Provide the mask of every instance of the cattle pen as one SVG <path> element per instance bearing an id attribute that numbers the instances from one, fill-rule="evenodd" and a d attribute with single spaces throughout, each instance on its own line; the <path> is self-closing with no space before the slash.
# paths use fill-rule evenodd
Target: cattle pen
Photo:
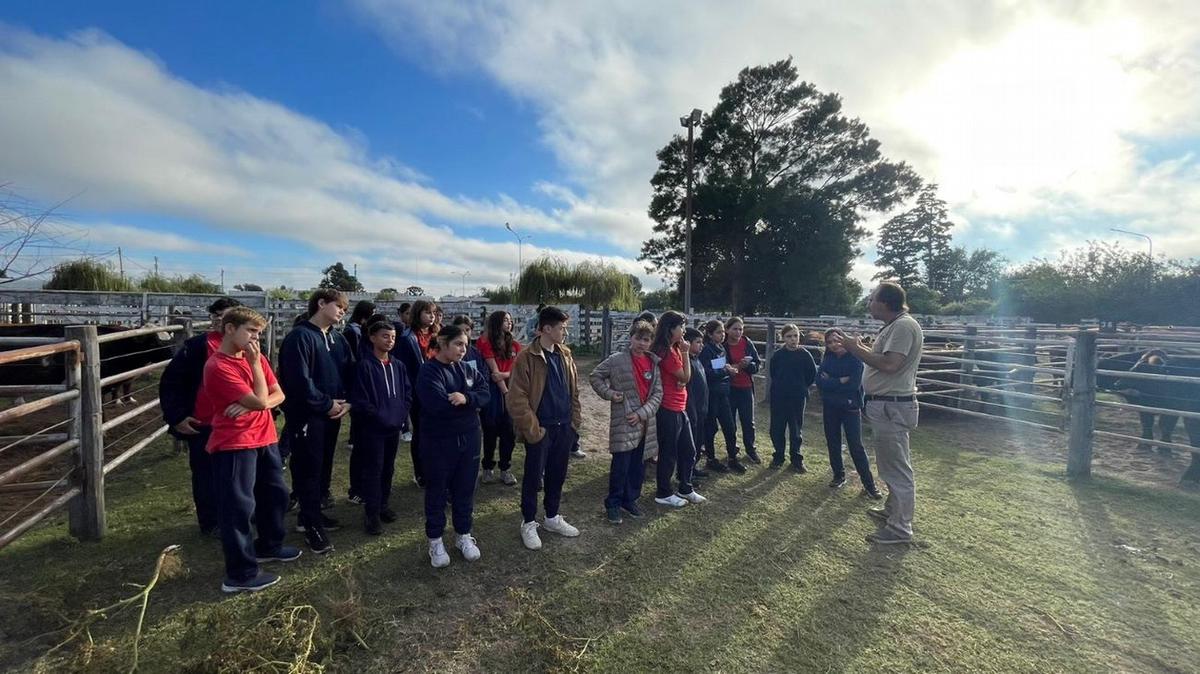
<path id="1" fill-rule="evenodd" d="M 104 478 L 168 432 L 157 407 L 157 378 L 177 345 L 208 322 L 206 308 L 218 295 L 0 290 L 0 305 L 11 325 L 60 324 L 55 336 L 0 336 L 0 549 L 54 513 L 67 509 L 70 534 L 89 541 L 105 534 Z M 970 318 L 920 317 L 926 328 L 926 344 L 918 374 L 919 398 L 924 413 L 994 422 L 1046 437 L 1046 442 L 1062 447 L 1068 476 L 1089 476 L 1094 451 L 1191 452 L 1193 462 L 1182 477 L 1190 483 L 1200 480 L 1200 330 L 1169 327 L 1032 324 L 1028 321 Z M 879 326 L 874 320 L 839 317 L 746 317 L 747 335 L 758 344 L 767 364 L 780 345 L 780 328 L 795 322 L 807 336 L 804 343 L 819 361 L 822 332 L 833 327 L 868 338 Z M 572 308 L 574 343 L 604 356 L 619 348 L 635 314 Z M 272 355 L 303 303 L 273 301 L 264 293 L 235 293 L 236 298 L 268 316 L 265 351 Z M 519 332 L 534 308 L 465 301 L 445 304 L 448 314 L 466 313 L 478 318 L 497 308 L 512 312 Z M 15 381 L 4 375 L 23 365 L 54 372 L 48 381 Z M 1160 353 L 1164 365 L 1133 372 L 1148 351 Z M 401 300 L 379 302 L 381 310 L 393 315 Z M 1187 439 L 1174 437 L 1180 419 Z M 105 401 L 105 389 L 125 386 Z M 130 402 L 145 391 L 146 403 Z M 692 317 L 696 324 L 717 316 Z M 106 331 L 115 322 L 123 329 Z"/>

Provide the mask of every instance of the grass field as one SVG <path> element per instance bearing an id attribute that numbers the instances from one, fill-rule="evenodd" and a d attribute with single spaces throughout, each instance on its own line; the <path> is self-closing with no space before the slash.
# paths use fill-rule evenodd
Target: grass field
<path id="1" fill-rule="evenodd" d="M 469 565 L 454 550 L 450 569 L 431 570 L 425 551 L 418 490 L 411 484 L 407 458 L 399 459 L 394 505 L 403 518 L 377 539 L 361 533 L 358 510 L 339 501 L 333 515 L 352 525 L 332 535 L 338 551 L 323 559 L 309 554 L 282 569 L 283 583 L 258 595 L 227 598 L 219 592 L 222 563 L 218 542 L 198 536 L 191 511 L 186 460 L 164 443 L 123 467 L 109 484 L 109 535 L 100 543 L 81 545 L 68 537 L 61 517 L 33 531 L 0 555 L 0 667 L 18 670 L 127 671 L 132 660 L 137 607 L 95 624 L 90 633 L 48 656 L 43 655 L 66 635 L 57 631 L 90 609 L 133 595 L 149 576 L 160 549 L 178 543 L 182 567 L 160 582 L 151 595 L 139 648 L 141 671 L 591 671 L 805 671 L 824 672 L 1195 671 L 1200 660 L 1200 500 L 1197 495 L 1101 478 L 1077 485 L 1062 478 L 1062 465 L 958 449 L 957 435 L 930 421 L 914 435 L 920 545 L 872 549 L 862 538 L 873 529 L 856 486 L 830 492 L 819 418 L 808 416 L 810 474 L 803 476 L 753 466 L 747 475 L 710 478 L 701 488 L 711 502 L 666 513 L 644 495 L 648 518 L 608 526 L 600 505 L 607 481 L 606 454 L 572 462 L 562 512 L 584 532 L 570 541 L 543 532 L 544 550 L 529 553 L 519 543 L 516 487 L 481 486 L 474 527 L 484 559 Z M 603 407 L 590 400 L 591 423 L 603 426 Z M 605 439 L 589 433 L 587 449 L 598 453 Z M 760 408 L 759 431 L 766 429 L 766 408 Z"/>

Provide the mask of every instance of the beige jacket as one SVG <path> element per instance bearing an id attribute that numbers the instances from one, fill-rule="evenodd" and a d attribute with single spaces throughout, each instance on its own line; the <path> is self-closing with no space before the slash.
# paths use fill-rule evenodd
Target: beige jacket
<path id="1" fill-rule="evenodd" d="M 528 444 L 535 444 L 543 439 L 546 431 L 539 423 L 537 413 L 545 387 L 547 372 L 546 358 L 539 340 L 535 339 L 529 346 L 517 354 L 508 382 L 509 391 L 506 402 L 517 439 Z M 581 426 L 581 411 L 578 392 L 576 367 L 570 350 L 564 344 L 557 346 L 562 356 L 571 402 L 571 425 L 577 434 Z"/>
<path id="2" fill-rule="evenodd" d="M 663 387 L 658 355 L 647 353 L 653 363 L 651 387 L 646 403 L 641 403 L 633 368 L 632 356 L 628 350 L 614 354 L 595 367 L 589 378 L 590 383 L 597 395 L 611 403 L 610 416 L 609 453 L 629 452 L 636 448 L 644 434 L 645 438 L 644 458 L 656 457 L 658 453 L 655 415 L 663 399 Z M 631 413 L 636 413 L 641 420 L 640 424 L 631 426 L 625 418 Z M 620 403 L 614 399 L 614 394 L 620 392 L 624 398 Z"/>

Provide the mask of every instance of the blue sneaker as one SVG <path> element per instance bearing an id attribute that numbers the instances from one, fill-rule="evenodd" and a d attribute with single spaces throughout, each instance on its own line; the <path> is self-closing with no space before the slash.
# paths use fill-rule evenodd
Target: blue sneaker
<path id="1" fill-rule="evenodd" d="M 302 552 L 299 548 L 285 545 L 279 548 L 274 552 L 269 554 L 257 555 L 256 560 L 259 564 L 278 561 L 281 562 L 290 562 L 294 561 L 300 557 Z"/>
<path id="2" fill-rule="evenodd" d="M 260 570 L 257 576 L 244 581 L 235 581 L 227 578 L 223 582 L 221 588 L 224 593 L 250 592 L 256 592 L 267 588 L 279 582 L 281 576 Z"/>

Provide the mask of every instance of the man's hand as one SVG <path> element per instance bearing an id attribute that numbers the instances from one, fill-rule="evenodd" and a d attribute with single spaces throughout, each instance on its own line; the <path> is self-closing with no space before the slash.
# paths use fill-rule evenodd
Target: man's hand
<path id="1" fill-rule="evenodd" d="M 231 418 L 237 418 L 251 411 L 250 409 L 236 402 L 229 405 L 224 411 L 224 415 Z"/>
<path id="2" fill-rule="evenodd" d="M 454 406 L 461 406 L 467 404 L 467 398 L 463 393 L 459 392 L 456 392 L 449 394 L 448 399 L 449 403 Z"/>
<path id="3" fill-rule="evenodd" d="M 641 424 L 641 420 L 639 416 L 635 413 L 631 413 L 625 417 L 630 426 L 637 426 Z"/>
<path id="4" fill-rule="evenodd" d="M 200 420 L 190 416 L 189 416 L 174 426 L 174 429 L 178 432 L 185 435 L 194 435 L 199 433 L 199 430 L 195 428 L 195 424 L 201 423 Z"/>

